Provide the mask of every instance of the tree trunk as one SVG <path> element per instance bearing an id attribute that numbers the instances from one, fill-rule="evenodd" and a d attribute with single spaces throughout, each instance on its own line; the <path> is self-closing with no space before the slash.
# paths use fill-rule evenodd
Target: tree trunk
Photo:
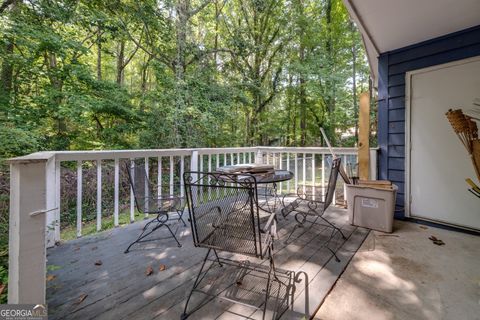
<path id="1" fill-rule="evenodd" d="M 125 40 L 121 40 L 118 44 L 117 66 L 117 70 L 116 81 L 119 86 L 123 86 L 124 82 L 125 56 Z"/>
<path id="2" fill-rule="evenodd" d="M 102 55 L 101 48 L 102 50 L 101 37 L 101 29 L 100 25 L 98 25 L 97 30 L 97 37 L 96 41 L 97 49 L 97 80 L 102 80 Z"/>
<path id="3" fill-rule="evenodd" d="M 63 81 L 57 74 L 58 65 L 57 64 L 56 54 L 52 52 L 45 52 L 45 58 L 49 71 L 49 75 L 50 85 L 55 89 L 53 101 L 55 106 L 60 107 L 62 103 Z M 70 142 L 68 137 L 66 120 L 64 116 L 60 115 L 53 116 L 57 124 L 57 129 L 55 143 L 54 147 L 60 150 L 68 150 Z"/>
<path id="4" fill-rule="evenodd" d="M 10 97 L 12 89 L 13 70 L 13 66 L 10 61 L 10 57 L 13 53 L 14 45 L 14 37 L 9 37 L 5 40 L 6 44 L 4 50 L 2 66 L 0 78 L 0 96 L 1 102 L 0 100 L 1 105 L 5 106 L 5 110 L 9 109 L 6 107 L 10 101 Z"/>
<path id="5" fill-rule="evenodd" d="M 357 96 L 356 75 L 356 70 L 357 50 L 355 41 L 352 41 L 352 46 L 351 50 L 352 54 L 352 91 L 353 107 L 354 111 L 355 129 L 355 141 L 358 141 L 358 111 Z M 352 36 L 355 31 L 354 26 L 352 22 L 350 22 L 350 26 L 352 34 Z"/>
<path id="6" fill-rule="evenodd" d="M 302 147 L 306 145 L 306 125 L 307 103 L 306 92 L 305 88 L 306 82 L 304 77 L 301 72 L 299 79 L 299 91 L 300 113 L 300 130 L 301 136 L 300 143 Z M 305 60 L 305 48 L 302 42 L 300 45 L 299 53 L 300 63 L 303 64 Z"/>
<path id="7" fill-rule="evenodd" d="M 12 91 L 13 77 L 13 66 L 10 60 L 11 56 L 14 51 L 14 42 L 15 40 L 13 36 L 8 36 L 10 37 L 6 37 L 4 41 L 5 45 L 2 52 L 3 59 L 0 74 L 0 110 L 7 112 L 10 99 Z M 17 1 L 13 0 L 11 3 L 10 14 L 15 14 L 17 6 Z M 6 5 L 5 11 L 7 7 Z"/>
<path id="8" fill-rule="evenodd" d="M 333 69 L 334 67 L 333 55 L 332 24 L 332 0 L 326 0 L 326 14 L 325 12 L 326 20 L 326 28 L 327 32 L 326 43 L 327 60 L 328 62 L 327 67 Z M 335 85 L 333 79 L 328 78 L 326 82 L 326 92 L 327 100 L 326 98 L 328 111 L 331 114 L 333 114 L 335 107 Z M 328 70 L 331 75 L 334 70 Z"/>

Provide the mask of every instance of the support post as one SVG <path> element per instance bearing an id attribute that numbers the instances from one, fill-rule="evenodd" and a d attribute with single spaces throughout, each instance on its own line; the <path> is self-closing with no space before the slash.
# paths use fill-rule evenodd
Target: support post
<path id="1" fill-rule="evenodd" d="M 369 180 L 370 151 L 369 146 L 370 122 L 370 98 L 368 92 L 365 92 L 360 95 L 359 111 L 359 124 L 358 147 L 358 160 L 359 164 L 358 166 L 359 180 Z"/>
<path id="2" fill-rule="evenodd" d="M 47 165 L 47 161 L 55 161 L 51 159 L 44 159 L 40 160 L 11 161 L 10 166 L 10 212 L 9 235 L 9 269 L 8 304 L 45 304 L 46 278 L 46 213 L 53 209 L 47 207 L 47 185 Z"/>

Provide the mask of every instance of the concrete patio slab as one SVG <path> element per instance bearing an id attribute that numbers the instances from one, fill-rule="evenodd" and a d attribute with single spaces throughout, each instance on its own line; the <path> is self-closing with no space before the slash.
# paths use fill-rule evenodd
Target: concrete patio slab
<path id="1" fill-rule="evenodd" d="M 316 315 L 315 319 L 335 320 L 364 319 L 372 320 L 405 319 L 411 320 L 418 319 L 480 319 L 480 237 L 473 235 L 420 225 L 415 223 L 396 221 L 394 233 L 390 235 L 379 232 L 371 232 L 327 297 Z M 428 239 L 432 235 L 444 241 L 445 245 L 438 246 Z"/>

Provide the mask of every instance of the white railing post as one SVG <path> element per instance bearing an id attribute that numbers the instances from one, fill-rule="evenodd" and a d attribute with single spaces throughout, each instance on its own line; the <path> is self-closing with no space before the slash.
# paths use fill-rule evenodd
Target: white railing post
<path id="1" fill-rule="evenodd" d="M 117 227 L 119 226 L 119 174 L 120 170 L 119 165 L 119 159 L 115 157 L 114 164 L 114 226 Z"/>
<path id="2" fill-rule="evenodd" d="M 198 172 L 198 158 L 199 156 L 198 151 L 192 151 L 191 155 L 190 164 L 190 171 L 197 172 Z M 198 179 L 197 175 L 196 174 L 192 174 L 192 177 L 194 181 Z"/>
<path id="3" fill-rule="evenodd" d="M 76 206 L 77 220 L 76 218 L 77 234 L 76 232 L 77 237 L 81 237 L 82 233 L 82 198 L 83 190 L 82 192 L 83 182 L 83 172 L 82 161 L 78 159 L 77 164 L 77 191 Z"/>
<path id="4" fill-rule="evenodd" d="M 54 209 L 47 207 L 47 159 L 42 160 L 20 161 L 12 160 L 10 167 L 10 212 L 9 235 L 9 267 L 8 304 L 44 304 L 46 293 L 46 213 Z"/>
<path id="5" fill-rule="evenodd" d="M 96 212 L 97 216 L 96 217 L 96 227 L 97 231 L 100 231 L 102 227 L 102 169 L 101 160 L 97 160 L 97 168 L 96 166 L 97 172 L 97 185 Z"/>
<path id="6" fill-rule="evenodd" d="M 61 240 L 60 224 L 61 220 L 60 215 L 61 217 L 61 162 L 57 160 L 56 159 L 55 170 L 55 206 L 56 210 L 55 211 L 56 215 L 55 236 L 55 242 L 60 242 Z M 47 192 L 49 192 L 48 189 Z"/>
<path id="7" fill-rule="evenodd" d="M 259 148 L 255 154 L 255 156 L 254 163 L 257 164 L 263 164 L 263 153 Z"/>
<path id="8" fill-rule="evenodd" d="M 129 168 L 130 172 L 130 177 L 132 181 L 129 183 L 130 193 L 130 221 L 131 223 L 135 222 L 135 197 L 133 188 L 132 183 L 133 185 L 136 178 L 135 177 L 135 162 L 133 158 L 129 159 L 130 164 Z"/>
<path id="9" fill-rule="evenodd" d="M 47 161 L 46 166 L 46 208 L 54 208 L 56 209 L 46 212 L 46 244 L 47 248 L 55 246 L 56 241 L 60 241 L 57 237 L 57 230 L 59 230 L 59 221 L 57 221 L 57 212 L 59 209 L 56 204 L 57 200 L 57 190 L 56 185 L 57 181 L 57 166 L 54 156 Z"/>

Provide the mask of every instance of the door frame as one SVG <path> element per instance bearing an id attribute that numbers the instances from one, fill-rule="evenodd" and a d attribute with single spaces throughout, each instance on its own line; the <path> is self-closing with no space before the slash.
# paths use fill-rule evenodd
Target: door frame
<path id="1" fill-rule="evenodd" d="M 439 70 L 452 67 L 480 61 L 480 56 L 473 57 L 446 63 L 424 68 L 408 71 L 405 75 L 405 154 L 405 191 L 404 208 L 406 217 L 435 222 L 459 228 L 478 231 L 478 229 L 458 225 L 448 222 L 414 215 L 411 211 L 411 204 L 412 200 L 411 193 L 411 147 L 411 104 L 412 80 L 413 76 L 423 73 Z"/>

